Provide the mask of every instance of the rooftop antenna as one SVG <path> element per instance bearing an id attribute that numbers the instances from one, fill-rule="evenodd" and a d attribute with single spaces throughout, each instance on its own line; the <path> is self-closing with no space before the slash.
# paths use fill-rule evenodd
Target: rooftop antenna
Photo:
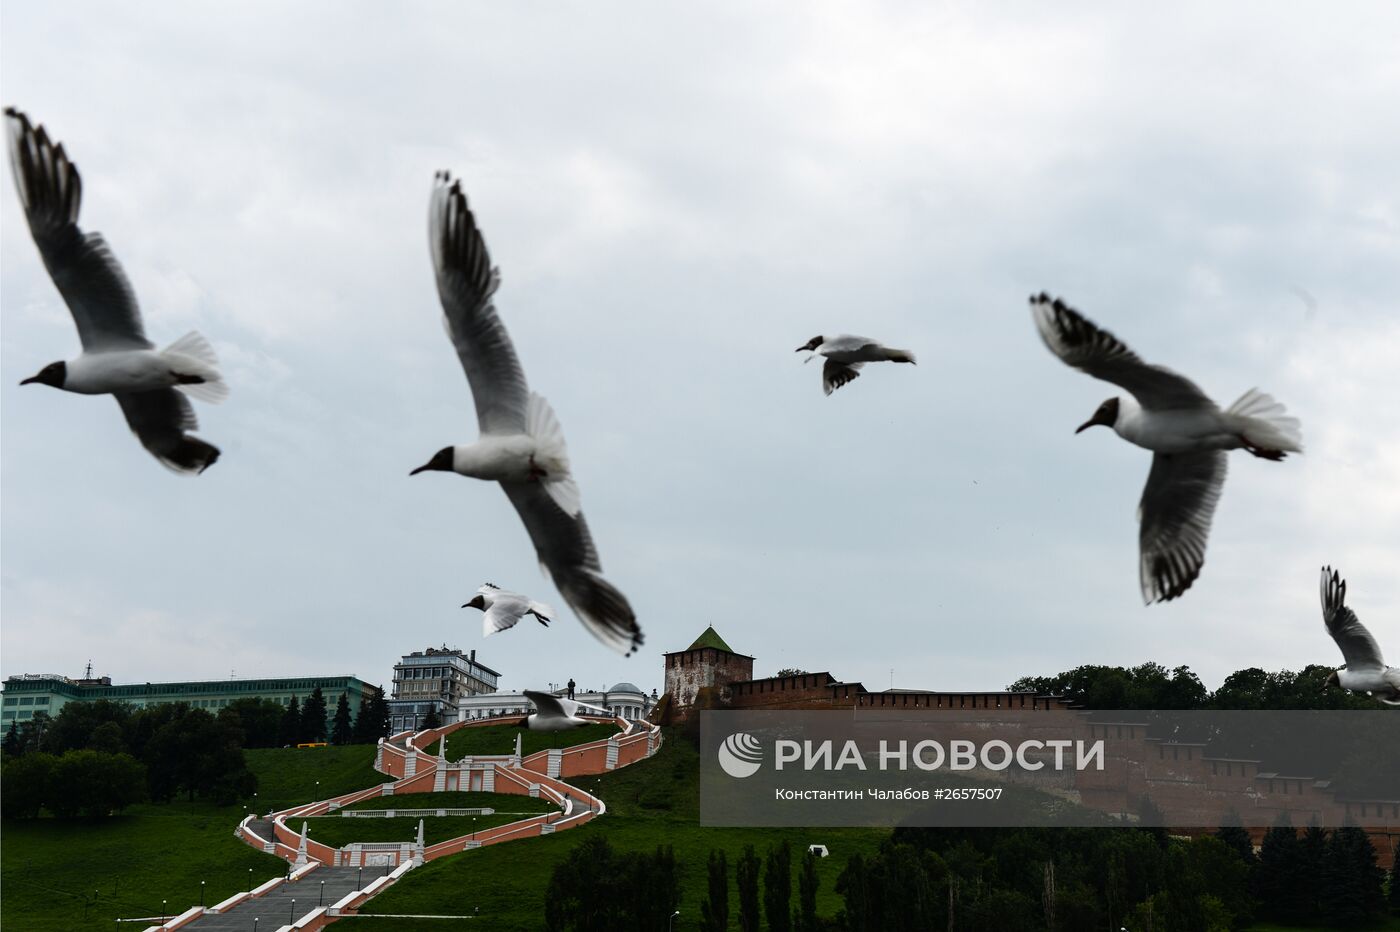
<path id="1" fill-rule="evenodd" d="M 92 663 L 90 658 L 86 665 L 84 679 L 92 679 Z"/>
<path id="2" fill-rule="evenodd" d="M 894 668 L 890 668 L 890 688 L 893 689 Z"/>

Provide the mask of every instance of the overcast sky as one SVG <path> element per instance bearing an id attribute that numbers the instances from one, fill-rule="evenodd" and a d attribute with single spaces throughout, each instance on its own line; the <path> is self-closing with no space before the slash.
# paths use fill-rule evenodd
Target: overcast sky
<path id="1" fill-rule="evenodd" d="M 399 654 L 441 643 L 477 651 L 515 689 L 565 680 L 662 686 L 662 659 L 711 624 L 765 676 L 792 665 L 883 688 L 988 689 L 1084 663 L 1189 665 L 1213 688 L 1233 669 L 1342 662 L 1319 618 L 1318 566 L 1340 566 L 1355 610 L 1400 655 L 1400 75 L 1395 4 L 746 4 L 106 4 L 5 4 L 0 39 L 0 98 L 47 126 L 84 173 L 83 228 L 104 233 L 133 280 L 152 339 L 163 345 L 196 327 L 215 343 L 233 392 L 224 406 L 197 405 L 202 431 L 224 458 L 194 480 L 170 475 L 131 438 L 114 402 L 15 383 L 79 348 L 72 322 L 38 257 L 8 179 L 1 193 L 3 672 L 109 673 L 116 682 L 347 673 L 385 683 Z M 647 636 L 641 654 L 623 660 L 586 634 L 538 568 L 526 533 L 500 490 L 459 476 L 407 474 L 442 446 L 477 435 L 468 386 L 442 329 L 425 234 L 432 174 L 459 173 L 504 281 L 497 300 L 532 385 L 560 417 L 606 575 L 629 596 Z M 1306 453 L 1278 465 L 1235 452 L 1201 578 L 1181 600 L 1145 608 L 1138 593 L 1135 509 L 1151 456 L 1104 430 L 1072 433 L 1114 389 L 1061 365 L 1038 340 L 1025 299 L 1042 289 L 1060 295 L 1146 357 L 1189 375 L 1223 405 L 1259 385 L 1302 420 Z M 794 347 L 827 332 L 858 332 L 917 352 L 919 366 L 877 366 L 828 399 Z M 483 642 L 480 614 L 458 608 L 487 579 L 559 605 L 552 628 L 527 624 Z"/>

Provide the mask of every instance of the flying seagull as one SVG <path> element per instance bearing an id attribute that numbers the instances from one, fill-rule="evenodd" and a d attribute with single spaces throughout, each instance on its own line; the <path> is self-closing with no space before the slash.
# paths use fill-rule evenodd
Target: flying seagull
<path id="1" fill-rule="evenodd" d="M 524 690 L 523 694 L 538 710 L 527 717 L 527 727 L 534 731 L 559 731 L 590 724 L 588 720 L 580 717 L 579 712 L 593 716 L 611 719 L 613 716 L 605 709 L 543 692 Z"/>
<path id="2" fill-rule="evenodd" d="M 45 266 L 74 318 L 83 350 L 74 360 L 53 362 L 19 384 L 45 384 L 77 394 L 113 394 L 142 445 L 164 465 L 178 473 L 200 474 L 219 458 L 219 449 L 187 432 L 197 429 L 197 420 L 187 395 L 216 404 L 228 396 L 212 346 L 197 332 L 191 332 L 161 351 L 146 338 L 136 298 L 123 270 L 100 233 L 83 233 L 77 225 L 82 193 L 81 177 L 61 145 L 52 143 L 43 127 L 32 125 L 26 115 L 12 107 L 5 110 L 11 164 L 22 207 Z"/>
<path id="3" fill-rule="evenodd" d="M 541 625 L 548 626 L 553 612 L 548 606 L 534 601 L 522 594 L 503 589 L 489 582 L 479 588 L 474 598 L 460 607 L 465 608 L 475 608 L 483 611 L 483 637 L 514 627 L 527 614 L 533 615 Z"/>
<path id="4" fill-rule="evenodd" d="M 1388 705 L 1400 706 L 1400 668 L 1386 666 L 1377 642 L 1351 609 L 1345 605 L 1346 585 L 1337 571 L 1323 566 L 1320 587 L 1323 616 L 1328 632 L 1341 650 L 1347 663 L 1330 673 L 1322 689 L 1337 685 L 1349 691 L 1369 695 Z"/>
<path id="5" fill-rule="evenodd" d="M 1098 327 L 1058 299 L 1042 294 L 1029 298 L 1033 317 L 1044 342 L 1066 364 L 1126 389 L 1129 394 L 1107 399 L 1075 433 L 1096 425 L 1110 426 L 1120 437 L 1155 453 L 1139 507 L 1140 537 L 1140 585 L 1146 604 L 1174 599 L 1187 591 L 1202 570 L 1211 520 L 1225 480 L 1228 450 L 1241 448 L 1267 460 L 1282 460 L 1287 452 L 1302 452 L 1298 420 L 1285 415 L 1283 406 L 1267 395 L 1252 388 L 1224 412 L 1191 381 L 1164 367 L 1147 364 L 1109 332 Z"/>
<path id="6" fill-rule="evenodd" d="M 868 362 L 888 361 L 915 364 L 915 357 L 911 351 L 888 348 L 876 341 L 864 337 L 848 335 L 838 335 L 829 338 L 817 335 L 795 351 L 799 352 L 810 351 L 814 353 L 803 361 L 808 363 L 817 356 L 826 357 L 823 369 L 823 391 L 827 395 L 858 377 L 860 369 Z"/>
<path id="7" fill-rule="evenodd" d="M 445 447 L 410 475 L 430 470 L 447 471 L 499 483 L 521 517 L 541 561 L 560 592 L 588 630 L 610 647 L 628 656 L 643 643 L 643 635 L 625 595 L 603 578 L 597 552 L 580 507 L 578 490 L 571 475 L 562 430 L 546 400 L 530 391 L 511 341 L 492 301 L 500 281 L 460 186 L 446 171 L 437 174 L 430 207 L 430 243 L 446 329 L 463 366 L 475 400 L 480 436 L 475 443 Z"/>

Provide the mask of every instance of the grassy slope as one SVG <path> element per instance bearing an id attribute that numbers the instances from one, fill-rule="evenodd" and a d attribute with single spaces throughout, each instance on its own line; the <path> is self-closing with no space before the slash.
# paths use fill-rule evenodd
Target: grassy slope
<path id="1" fill-rule="evenodd" d="M 528 756 L 541 750 L 568 747 L 604 739 L 620 733 L 614 724 L 590 724 L 573 729 L 557 732 L 535 732 L 519 725 L 499 725 L 462 728 L 448 736 L 448 757 L 455 762 L 471 755 L 501 755 L 514 753 L 516 736 L 522 735 L 522 756 Z M 436 756 L 439 742 L 433 742 L 424 749 L 425 753 Z"/>
<path id="2" fill-rule="evenodd" d="M 242 804 L 225 807 L 180 801 L 164 805 L 141 805 L 111 819 L 72 821 L 47 820 L 3 821 L 3 843 L 0 847 L 0 882 L 3 886 L 0 919 L 5 928 L 38 932 L 63 932 L 80 927 L 111 926 L 114 918 L 159 915 L 163 898 L 173 915 L 199 902 L 200 880 L 207 881 L 205 901 L 209 906 L 247 887 L 250 867 L 256 884 L 285 872 L 285 863 L 239 842 L 231 833 L 245 813 Z M 365 745 L 340 748 L 247 751 L 248 763 L 260 778 L 258 808 L 313 801 L 317 779 L 323 796 L 358 789 L 383 779 L 372 770 L 374 747 Z M 274 777 L 273 771 L 280 764 L 289 772 Z"/>
<path id="3" fill-rule="evenodd" d="M 827 844 L 833 856 L 817 863 L 821 882 L 817 904 L 821 915 L 833 916 L 842 903 L 833 890 L 836 878 L 851 853 L 873 854 L 888 831 L 875 829 L 725 829 L 699 827 L 697 752 L 677 734 L 670 734 L 657 757 L 583 783 L 608 803 L 608 814 L 586 826 L 543 837 L 492 846 L 434 861 L 414 871 L 371 903 L 368 910 L 376 913 L 468 915 L 478 906 L 482 919 L 473 929 L 534 931 L 542 925 L 544 895 L 554 866 L 591 833 L 604 834 L 616 849 L 652 851 L 659 845 L 672 844 L 681 870 L 683 928 L 695 928 L 707 884 L 706 864 L 711 848 L 723 848 L 730 863 L 730 899 L 737 929 L 737 894 L 732 869 L 745 844 L 754 844 L 761 855 L 769 846 L 786 839 L 794 848 L 794 892 L 800 855 L 809 843 Z M 380 919 L 347 920 L 346 930 L 379 928 Z M 423 922 L 421 928 L 441 928 L 450 923 Z M 410 930 L 421 926 L 398 922 L 395 927 Z M 671 809 L 654 808 L 669 801 Z"/>

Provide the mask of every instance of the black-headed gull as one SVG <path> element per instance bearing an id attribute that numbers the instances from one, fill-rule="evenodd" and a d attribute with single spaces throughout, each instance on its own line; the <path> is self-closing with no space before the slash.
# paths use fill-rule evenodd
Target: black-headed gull
<path id="1" fill-rule="evenodd" d="M 1096 425 L 1110 426 L 1120 437 L 1155 453 L 1140 505 L 1140 586 L 1146 603 L 1173 600 L 1191 587 L 1203 565 L 1211 521 L 1227 472 L 1227 451 L 1241 448 L 1268 460 L 1282 460 L 1287 452 L 1302 452 L 1298 420 L 1285 415 L 1283 406 L 1268 395 L 1252 389 L 1223 411 L 1191 381 L 1164 367 L 1147 364 L 1108 331 L 1101 329 L 1059 300 L 1042 293 L 1029 299 L 1034 320 L 1045 344 L 1066 364 L 1128 390 L 1128 395 L 1107 399 L 1075 433 Z"/>
<path id="2" fill-rule="evenodd" d="M 77 224 L 82 194 L 81 176 L 61 145 L 52 143 L 43 127 L 33 125 L 22 111 L 5 109 L 10 160 L 22 207 L 43 262 L 75 320 L 83 352 L 74 360 L 53 362 L 19 384 L 43 384 L 78 394 L 113 394 L 142 445 L 170 470 L 197 475 L 219 458 L 218 448 L 186 432 L 197 428 L 196 416 L 185 394 L 216 404 L 228 395 L 211 346 L 198 332 L 192 332 L 160 351 L 145 336 L 138 302 L 122 268 L 99 232 L 84 234 Z"/>
<path id="3" fill-rule="evenodd" d="M 864 337 L 849 335 L 840 335 L 829 337 L 818 335 L 796 350 L 797 352 L 810 351 L 814 354 L 803 361 L 809 362 L 818 355 L 826 359 L 823 368 L 823 391 L 827 395 L 858 377 L 864 363 L 886 361 L 915 364 L 914 354 L 910 351 L 885 347 L 877 341 Z"/>
<path id="4" fill-rule="evenodd" d="M 1388 705 L 1400 705 L 1400 668 L 1386 666 L 1377 642 L 1351 609 L 1345 605 L 1346 585 L 1337 571 L 1323 566 L 1320 587 L 1323 616 L 1328 632 L 1342 652 L 1346 663 L 1329 675 L 1322 689 L 1335 685 L 1352 692 L 1366 694 Z"/>
<path id="5" fill-rule="evenodd" d="M 437 174 L 430 207 L 430 244 L 446 329 L 472 388 L 481 436 L 475 443 L 445 447 L 410 474 L 441 470 L 498 482 L 520 515 L 540 558 L 563 597 L 589 631 L 610 647 L 628 656 L 643 643 L 643 636 L 626 597 L 602 577 L 598 555 L 580 507 L 577 488 L 571 476 L 562 431 L 546 400 L 530 391 L 509 336 L 491 300 L 501 282 L 459 183 L 444 172 Z"/>
<path id="6" fill-rule="evenodd" d="M 581 717 L 579 713 L 584 713 L 594 717 L 613 718 L 608 710 L 551 694 L 524 689 L 523 694 L 538 710 L 527 717 L 527 727 L 534 731 L 558 731 L 594 723 Z"/>
<path id="7" fill-rule="evenodd" d="M 554 612 L 547 605 L 534 601 L 522 594 L 503 589 L 489 582 L 478 589 L 473 599 L 460 607 L 465 608 L 475 608 L 483 611 L 483 636 L 486 637 L 515 626 L 527 614 L 533 615 L 541 625 L 548 626 Z"/>

